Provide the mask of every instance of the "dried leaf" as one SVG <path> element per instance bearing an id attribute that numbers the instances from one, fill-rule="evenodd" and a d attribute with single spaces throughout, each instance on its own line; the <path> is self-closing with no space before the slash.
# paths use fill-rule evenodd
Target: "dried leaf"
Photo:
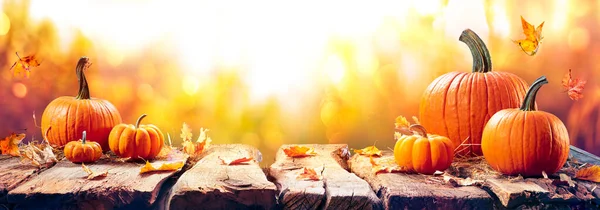
<path id="1" fill-rule="evenodd" d="M 359 150 L 354 150 L 355 153 L 360 155 L 373 156 L 380 156 L 382 155 L 382 151 L 380 151 L 377 147 L 373 146 L 369 146 Z"/>
<path id="2" fill-rule="evenodd" d="M 26 135 L 24 133 L 18 134 L 12 133 L 12 134 L 6 137 L 2 140 L 0 140 L 0 151 L 2 155 L 10 155 L 16 157 L 21 156 L 19 151 L 18 144 L 24 139 Z"/>
<path id="3" fill-rule="evenodd" d="M 160 160 L 169 160 L 167 161 L 175 160 L 179 160 L 186 159 L 188 155 L 183 152 L 176 149 L 171 146 L 167 145 L 163 145 L 162 149 L 156 157 L 155 159 Z"/>
<path id="4" fill-rule="evenodd" d="M 600 183 L 600 166 L 596 165 L 591 165 L 593 166 L 581 169 L 575 174 L 575 178 L 577 179 L 591 181 L 595 182 Z"/>
<path id="5" fill-rule="evenodd" d="M 146 161 L 146 163 L 140 170 L 140 174 L 155 171 L 175 171 L 181 169 L 185 164 L 185 162 L 183 161 L 179 161 L 163 163 L 158 167 L 153 166 L 150 162 Z"/>
<path id="6" fill-rule="evenodd" d="M 569 176 L 565 174 L 561 173 L 560 175 L 559 173 L 560 180 L 564 182 L 568 183 L 568 186 L 573 187 L 575 186 L 575 184 Z"/>
<path id="7" fill-rule="evenodd" d="M 444 174 L 443 177 L 444 181 L 455 187 L 467 186 L 471 186 L 481 184 L 485 183 L 484 182 L 483 180 L 478 180 L 472 179 L 469 177 L 463 179 L 463 178 L 456 177 L 446 174 Z"/>
<path id="8" fill-rule="evenodd" d="M 181 135 L 180 135 L 184 142 L 185 141 L 191 141 L 193 135 L 191 129 L 188 124 L 187 125 L 184 121 L 181 131 Z"/>
<path id="9" fill-rule="evenodd" d="M 286 148 L 283 149 L 284 153 L 289 157 L 296 158 L 311 156 L 313 156 L 317 154 L 312 147 L 300 146 L 294 145 L 296 146 L 293 146 Z"/>
<path id="10" fill-rule="evenodd" d="M 36 59 L 36 55 L 34 54 L 28 56 L 22 57 L 19 56 L 18 51 L 16 54 L 19 59 L 18 61 L 14 62 L 10 69 L 13 73 L 13 76 L 17 76 L 23 74 L 21 73 L 25 73 L 25 77 L 29 78 L 30 77 L 30 73 L 31 67 L 38 67 L 41 63 Z"/>
<path id="11" fill-rule="evenodd" d="M 525 35 L 525 39 L 513 41 L 515 43 L 520 46 L 521 49 L 528 55 L 532 56 L 536 54 L 543 38 L 541 34 L 544 23 L 543 21 L 536 29 L 532 24 L 528 23 L 521 15 L 521 20 L 523 31 Z"/>
<path id="12" fill-rule="evenodd" d="M 317 173 L 313 168 L 309 168 L 305 167 L 303 168 L 303 172 L 297 176 L 297 179 L 302 180 L 307 180 L 318 181 L 322 179 L 322 176 L 318 174 Z"/>
<path id="13" fill-rule="evenodd" d="M 408 121 L 404 116 L 398 116 L 395 121 L 395 131 L 396 129 L 395 135 L 395 137 L 396 141 L 401 135 L 413 135 L 413 131 L 409 130 L 411 125 Z"/>
<path id="14" fill-rule="evenodd" d="M 209 146 L 212 141 L 212 139 L 207 135 L 208 129 L 201 128 L 199 137 L 195 143 L 191 141 L 192 137 L 191 129 L 185 122 L 183 125 L 181 137 L 185 140 L 182 143 L 184 153 L 188 154 L 192 156 L 196 156 L 202 153 Z"/>
<path id="15" fill-rule="evenodd" d="M 563 77 L 562 84 L 570 99 L 575 100 L 575 101 L 580 99 L 584 97 L 583 96 L 582 92 L 587 81 L 583 80 L 578 79 L 580 78 L 573 79 L 571 73 L 571 69 L 569 69 L 568 73 Z"/>
<path id="16" fill-rule="evenodd" d="M 84 164 L 82 162 L 82 167 L 83 169 L 88 175 L 87 179 L 89 180 L 93 180 L 94 179 L 106 177 L 108 174 L 108 170 L 102 173 L 96 173 L 94 172 L 90 169 Z"/>
<path id="17" fill-rule="evenodd" d="M 248 162 L 253 160 L 253 158 L 251 157 L 243 157 L 235 159 L 231 158 L 223 158 L 219 156 L 218 158 L 220 159 L 223 165 L 239 165 L 248 163 Z"/>
<path id="18" fill-rule="evenodd" d="M 388 161 L 382 161 L 378 162 L 372 157 L 374 156 L 370 156 L 370 162 L 372 166 L 372 172 L 376 174 L 385 173 L 387 173 L 406 172 L 407 171 L 403 169 L 397 165 L 393 159 L 388 159 Z"/>

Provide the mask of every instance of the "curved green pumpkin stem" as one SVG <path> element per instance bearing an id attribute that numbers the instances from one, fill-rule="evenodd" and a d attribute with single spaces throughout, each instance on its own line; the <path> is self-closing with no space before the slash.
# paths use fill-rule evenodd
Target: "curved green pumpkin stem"
<path id="1" fill-rule="evenodd" d="M 542 76 L 537 79 L 534 82 L 530 87 L 526 94 L 520 110 L 525 111 L 536 111 L 535 106 L 535 102 L 537 93 L 543 84 L 548 84 L 548 81 L 545 76 Z"/>
<path id="2" fill-rule="evenodd" d="M 82 137 L 81 141 L 82 139 L 82 144 L 86 144 L 86 131 L 83 131 Z"/>
<path id="3" fill-rule="evenodd" d="M 425 127 L 421 126 L 423 125 L 418 124 L 414 124 L 409 127 L 410 130 L 415 131 L 420 135 L 426 138 L 428 138 L 427 132 L 425 128 Z"/>
<path id="4" fill-rule="evenodd" d="M 138 119 L 135 126 L 136 129 L 139 128 L 139 127 L 141 120 L 147 116 L 146 114 L 142 114 Z"/>
<path id="5" fill-rule="evenodd" d="M 79 83 L 79 89 L 78 94 L 75 99 L 90 99 L 90 96 L 88 84 L 85 76 L 84 71 L 89 65 L 89 58 L 85 56 L 84 56 L 79 59 L 79 60 L 76 67 L 76 73 Z"/>
<path id="6" fill-rule="evenodd" d="M 477 72 L 484 73 L 492 71 L 492 66 L 491 57 L 487 48 L 485 44 L 477 34 L 469 29 L 464 30 L 459 38 L 459 40 L 465 43 L 469 48 L 471 52 L 473 60 L 473 66 L 472 71 L 473 73 Z"/>

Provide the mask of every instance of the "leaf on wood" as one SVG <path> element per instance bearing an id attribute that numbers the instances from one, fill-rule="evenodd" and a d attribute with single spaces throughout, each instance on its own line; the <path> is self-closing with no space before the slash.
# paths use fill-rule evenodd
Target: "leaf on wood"
<path id="1" fill-rule="evenodd" d="M 35 54 L 29 55 L 30 56 L 20 57 L 18 53 L 18 51 L 16 54 L 19 59 L 18 61 L 14 62 L 10 69 L 13 73 L 13 76 L 17 76 L 22 74 L 25 73 L 25 77 L 29 78 L 30 77 L 30 73 L 31 67 L 37 67 L 42 63 L 37 60 L 37 59 Z"/>
<path id="2" fill-rule="evenodd" d="M 444 174 L 443 177 L 444 181 L 449 184 L 455 187 L 467 186 L 480 185 L 484 183 L 484 181 L 482 180 L 471 179 L 470 177 L 464 178 L 455 177 L 447 174 Z"/>
<path id="3" fill-rule="evenodd" d="M 185 159 L 188 155 L 183 152 L 176 149 L 171 146 L 167 145 L 163 145 L 162 149 L 156 157 L 155 159 L 160 160 L 167 160 L 169 161 L 174 160 L 178 160 Z"/>
<path id="4" fill-rule="evenodd" d="M 42 143 L 30 142 L 24 146 L 21 150 L 21 161 L 20 159 L 21 164 L 28 164 L 33 165 L 37 167 L 49 167 L 53 165 L 58 162 L 57 158 L 50 145 L 46 142 Z"/>
<path id="5" fill-rule="evenodd" d="M 311 168 L 304 167 L 303 170 L 303 172 L 298 175 L 297 178 L 299 180 L 305 180 L 318 181 L 322 179 L 322 176 L 316 173 L 315 169 Z"/>
<path id="6" fill-rule="evenodd" d="M 543 21 L 536 29 L 532 24 L 528 23 L 521 15 L 521 20 L 523 31 L 525 35 L 525 39 L 513 41 L 515 43 L 520 46 L 521 49 L 528 55 L 532 56 L 536 54 L 543 38 L 541 34 L 544 23 Z"/>
<path id="7" fill-rule="evenodd" d="M 158 167 L 156 167 L 153 165 L 148 161 L 146 161 L 146 163 L 140 170 L 140 174 L 156 171 L 175 171 L 181 169 L 185 164 L 185 162 L 183 161 L 179 161 L 163 163 Z"/>
<path id="8" fill-rule="evenodd" d="M 563 78 L 562 83 L 562 84 L 570 99 L 575 100 L 575 101 L 580 99 L 584 97 L 583 96 L 582 92 L 586 83 L 586 81 L 578 78 L 573 79 L 571 74 L 572 70 L 570 68 L 568 72 Z"/>
<path id="9" fill-rule="evenodd" d="M 354 150 L 355 153 L 360 155 L 371 156 L 380 156 L 382 155 L 382 151 L 380 151 L 377 147 L 373 146 L 369 146 L 359 150 Z"/>
<path id="10" fill-rule="evenodd" d="M 559 174 L 560 179 L 556 179 L 552 181 L 552 184 L 556 186 L 565 186 L 574 187 L 575 185 L 575 184 L 569 176 L 565 174 L 561 173 L 562 174 Z"/>
<path id="11" fill-rule="evenodd" d="M 575 173 L 575 178 L 577 179 L 591 181 L 595 182 L 600 183 L 600 166 L 596 165 L 592 165 L 592 166 L 578 170 L 576 174 Z"/>
<path id="12" fill-rule="evenodd" d="M 373 157 L 374 156 L 370 156 L 370 162 L 372 166 L 372 172 L 376 174 L 385 173 L 390 173 L 405 172 L 407 171 L 403 169 L 397 165 L 393 159 L 389 158 L 384 159 L 381 161 L 377 162 Z"/>
<path id="13" fill-rule="evenodd" d="M 10 155 L 16 157 L 21 156 L 19 150 L 18 144 L 25 138 L 26 134 L 23 133 L 19 134 L 12 133 L 12 134 L 8 136 L 1 140 L 0 141 L 0 151 L 2 155 Z"/>
<path id="14" fill-rule="evenodd" d="M 88 175 L 87 179 L 90 180 L 98 179 L 99 178 L 103 178 L 107 176 L 108 174 L 108 170 L 102 173 L 98 173 L 94 172 L 90 169 L 83 163 L 82 162 L 82 167 L 83 169 Z"/>
<path id="15" fill-rule="evenodd" d="M 243 157 L 235 159 L 236 158 L 223 158 L 219 156 L 218 158 L 220 159 L 222 164 L 225 165 L 238 165 L 247 164 L 248 162 L 253 160 L 253 158 L 251 157 Z"/>
<path id="16" fill-rule="evenodd" d="M 317 154 L 312 147 L 300 146 L 294 145 L 296 146 L 293 146 L 286 148 L 283 149 L 284 153 L 289 157 L 296 158 L 311 156 L 313 156 Z"/>

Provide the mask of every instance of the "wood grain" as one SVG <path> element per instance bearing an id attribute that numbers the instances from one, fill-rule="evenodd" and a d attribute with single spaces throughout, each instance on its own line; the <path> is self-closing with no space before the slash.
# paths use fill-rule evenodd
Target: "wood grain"
<path id="1" fill-rule="evenodd" d="M 382 207 L 381 202 L 372 190 L 367 182 L 361 179 L 348 171 L 347 161 L 349 153 L 347 145 L 343 144 L 331 144 L 327 145 L 311 144 L 297 146 L 305 146 L 313 148 L 318 155 L 300 158 L 289 158 L 282 150 L 295 145 L 282 145 L 276 155 L 276 159 L 269 169 L 270 176 L 274 179 L 280 191 L 279 200 L 284 209 L 379 209 Z M 297 177 L 302 171 L 304 166 L 315 169 L 318 173 L 322 173 L 323 179 L 319 181 L 298 180 Z"/>
<path id="2" fill-rule="evenodd" d="M 16 157 L 12 157 L 3 155 L 0 155 L 0 204 L 7 203 L 7 197 L 8 192 L 29 179 L 46 168 L 39 168 L 32 165 L 25 165 L 20 163 L 20 158 Z"/>
<path id="3" fill-rule="evenodd" d="M 168 205 L 170 209 L 272 209 L 276 208 L 276 200 L 277 190 L 275 185 L 267 180 L 266 176 L 256 161 L 249 162 L 248 164 L 236 165 L 223 165 L 218 157 L 225 158 L 234 158 L 251 157 L 257 160 L 261 161 L 261 153 L 255 148 L 247 145 L 237 144 L 226 144 L 222 145 L 212 145 L 208 150 L 204 152 L 200 160 L 189 170 L 183 173 L 172 189 Z"/>

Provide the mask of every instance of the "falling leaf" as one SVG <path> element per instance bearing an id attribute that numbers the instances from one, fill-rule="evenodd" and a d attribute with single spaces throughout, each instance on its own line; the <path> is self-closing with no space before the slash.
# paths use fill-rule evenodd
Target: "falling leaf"
<path id="1" fill-rule="evenodd" d="M 188 124 L 187 125 L 184 121 L 181 131 L 181 135 L 180 135 L 184 142 L 185 141 L 191 141 L 193 135 L 191 129 Z"/>
<path id="2" fill-rule="evenodd" d="M 16 157 L 21 156 L 19 151 L 18 144 L 24 139 L 26 135 L 24 133 L 18 134 L 12 133 L 12 134 L 6 137 L 2 140 L 0 140 L 0 151 L 2 155 L 10 155 Z"/>
<path id="3" fill-rule="evenodd" d="M 283 149 L 284 153 L 289 157 L 296 158 L 311 156 L 313 156 L 317 154 L 318 153 L 314 152 L 314 148 L 310 147 L 303 146 L 299 146 L 295 145 L 297 146 L 293 146 L 286 148 Z"/>
<path id="4" fill-rule="evenodd" d="M 24 72 L 26 77 L 29 78 L 30 74 L 31 67 L 38 67 L 41 63 L 36 59 L 36 55 L 34 54 L 28 56 L 22 57 L 19 56 L 18 51 L 16 54 L 19 59 L 18 61 L 14 62 L 10 69 L 12 71 L 14 76 L 16 76 L 20 75 Z"/>
<path id="5" fill-rule="evenodd" d="M 573 100 L 578 100 L 582 98 L 583 98 L 582 92 L 587 81 L 583 80 L 578 79 L 580 78 L 573 79 L 571 73 L 571 69 L 569 69 L 568 73 L 563 77 L 562 84 L 569 97 Z"/>
<path id="6" fill-rule="evenodd" d="M 523 31 L 525 35 L 525 39 L 513 41 L 515 43 L 520 46 L 521 49 L 528 55 L 532 56 L 536 54 L 543 38 L 541 34 L 544 23 L 543 21 L 536 29 L 532 24 L 528 23 L 521 15 L 521 20 Z"/>
<path id="7" fill-rule="evenodd" d="M 220 159 L 223 165 L 238 165 L 246 163 L 253 160 L 253 158 L 251 157 L 243 157 L 235 159 L 233 158 L 223 158 L 219 156 L 218 158 Z"/>
<path id="8" fill-rule="evenodd" d="M 382 154 L 382 153 L 377 147 L 373 146 L 369 146 L 359 150 L 354 150 L 355 153 L 360 155 L 373 156 L 381 156 Z"/>
<path id="9" fill-rule="evenodd" d="M 376 174 L 385 173 L 389 173 L 404 172 L 407 170 L 404 170 L 396 164 L 394 160 L 390 158 L 385 159 L 381 162 L 377 162 L 373 157 L 374 156 L 370 156 L 370 162 L 372 166 L 372 172 Z"/>
<path id="10" fill-rule="evenodd" d="M 82 167 L 83 169 L 88 175 L 87 179 L 89 180 L 93 180 L 94 179 L 106 177 L 108 174 L 108 170 L 102 173 L 98 173 L 94 172 L 90 169 L 84 164 L 82 162 Z"/>
<path id="11" fill-rule="evenodd" d="M 158 167 L 153 166 L 150 162 L 146 161 L 146 163 L 140 170 L 140 174 L 155 171 L 175 171 L 181 169 L 185 164 L 185 162 L 183 161 L 179 161 L 163 163 Z"/>
<path id="12" fill-rule="evenodd" d="M 302 180 L 307 180 L 318 181 L 322 179 L 322 176 L 317 174 L 317 172 L 312 168 L 303 167 L 303 172 L 297 176 L 297 179 Z"/>
<path id="13" fill-rule="evenodd" d="M 593 166 L 581 169 L 576 173 L 575 178 L 577 179 L 591 181 L 600 183 L 600 166 L 596 165 L 593 165 Z"/>

